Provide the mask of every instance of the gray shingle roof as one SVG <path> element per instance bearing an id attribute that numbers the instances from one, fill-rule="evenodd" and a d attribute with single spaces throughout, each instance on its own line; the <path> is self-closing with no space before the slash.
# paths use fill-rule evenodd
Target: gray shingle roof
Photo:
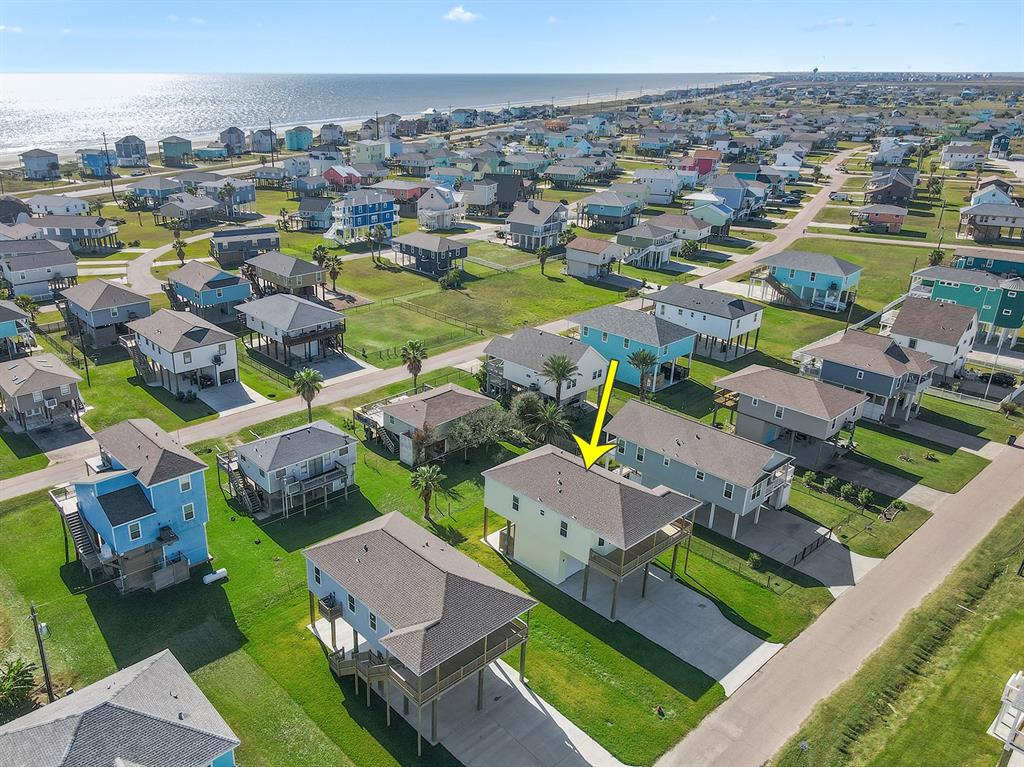
<path id="1" fill-rule="evenodd" d="M 30 316 L 18 307 L 13 301 L 5 300 L 0 299 L 0 322 L 4 322 L 14 320 L 27 320 Z"/>
<path id="2" fill-rule="evenodd" d="M 812 252 L 789 250 L 784 250 L 759 260 L 759 263 L 771 266 L 776 266 L 814 272 L 818 274 L 848 276 L 861 272 L 863 268 L 858 265 L 830 255 Z"/>
<path id="3" fill-rule="evenodd" d="M 324 272 L 323 268 L 309 261 L 297 258 L 273 250 L 261 254 L 247 260 L 246 263 L 254 267 L 279 275 L 289 277 L 296 277 Z"/>
<path id="4" fill-rule="evenodd" d="M 650 489 L 595 465 L 587 471 L 579 457 L 549 445 L 544 446 L 483 472 L 485 479 L 499 482 L 519 494 L 532 499 L 562 516 L 570 519 L 622 549 L 632 546 L 666 525 L 690 513 L 699 505 L 698 501 L 662 486 Z"/>
<path id="5" fill-rule="evenodd" d="M 306 549 L 303 555 L 383 620 L 393 630 L 381 638 L 381 644 L 416 674 L 423 674 L 535 606 L 537 602 L 398 512 L 394 511 Z"/>
<path id="6" fill-rule="evenodd" d="M 976 316 L 976 311 L 972 307 L 914 297 L 907 297 L 899 310 L 890 333 L 953 346 L 961 340 Z"/>
<path id="7" fill-rule="evenodd" d="M 694 331 L 655 316 L 651 313 L 629 309 L 615 305 L 609 305 L 591 310 L 570 318 L 575 322 L 602 331 L 625 337 L 633 341 L 659 347 L 696 335 Z"/>
<path id="8" fill-rule="evenodd" d="M 179 284 L 197 291 L 215 288 L 219 288 L 249 282 L 243 278 L 229 273 L 198 260 L 189 260 L 182 268 L 171 273 L 168 277 L 169 282 Z"/>
<path id="9" fill-rule="evenodd" d="M 54 354 L 47 353 L 3 362 L 0 366 L 0 390 L 11 396 L 16 396 L 58 387 L 62 385 L 80 382 L 82 378 Z"/>
<path id="10" fill-rule="evenodd" d="M 560 203 L 541 200 L 528 200 L 515 202 L 513 209 L 506 218 L 506 222 L 537 226 L 544 224 L 560 210 L 565 210 L 565 206 Z"/>
<path id="11" fill-rule="evenodd" d="M 891 377 L 898 377 L 906 373 L 922 374 L 933 370 L 936 366 L 928 354 L 914 350 L 904 349 L 887 337 L 861 331 L 848 331 L 836 342 L 821 345 L 807 350 L 811 356 L 843 365 Z"/>
<path id="12" fill-rule="evenodd" d="M 714 384 L 726 389 L 828 421 L 846 413 L 867 400 L 866 395 L 827 383 L 807 378 L 788 372 L 759 365 L 751 365 L 739 371 L 716 380 Z"/>
<path id="13" fill-rule="evenodd" d="M 495 405 L 494 400 L 480 393 L 471 391 L 455 384 L 446 384 L 386 405 L 383 409 L 384 415 L 390 415 L 417 429 L 434 428 L 477 411 L 489 408 Z"/>
<path id="14" fill-rule="evenodd" d="M 615 437 L 622 438 L 677 461 L 743 487 L 752 487 L 764 473 L 772 471 L 791 458 L 773 449 L 704 424 L 667 410 L 630 399 L 605 426 L 606 431 Z"/>
<path id="15" fill-rule="evenodd" d="M 162 348 L 171 352 L 185 351 L 205 346 L 222 343 L 233 343 L 237 337 L 199 316 L 186 312 L 162 309 L 151 315 L 128 323 L 128 328 L 155 343 Z"/>
<path id="16" fill-rule="evenodd" d="M 123 286 L 104 279 L 97 279 L 81 283 L 61 291 L 62 295 L 72 303 L 87 311 L 100 310 L 140 303 L 149 303 L 148 297 L 142 294 L 137 293 Z"/>
<path id="17" fill-rule="evenodd" d="M 0 727 L 0 763 L 14 767 L 111 767 L 115 765 L 154 767 L 199 767 L 237 746 L 240 742 L 228 725 L 191 679 L 169 650 L 165 650 Z"/>
<path id="18" fill-rule="evenodd" d="M 583 355 L 592 348 L 578 340 L 534 328 L 519 328 L 510 337 L 494 336 L 484 349 L 485 354 L 522 365 L 534 371 L 540 371 L 547 360 L 554 356 L 561 355 L 567 357 L 572 363 L 578 363 Z"/>
<path id="19" fill-rule="evenodd" d="M 238 447 L 236 451 L 238 455 L 257 467 L 269 472 L 292 465 L 354 443 L 354 438 L 335 426 L 321 419 L 309 424 L 296 427 Z"/>
<path id="20" fill-rule="evenodd" d="M 976 269 L 962 269 L 944 266 L 933 266 L 914 271 L 913 276 L 924 279 L 939 280 L 992 288 L 998 288 L 1001 281 L 999 277 L 984 271 Z M 980 254 L 971 254 L 978 258 Z"/>
<path id="21" fill-rule="evenodd" d="M 150 486 L 206 469 L 207 465 L 191 452 L 179 444 L 166 432 L 149 419 L 127 419 L 95 433 L 94 437 L 102 449 L 128 470 L 133 472 L 143 485 Z"/>
<path id="22" fill-rule="evenodd" d="M 447 237 L 416 231 L 394 238 L 392 242 L 419 248 L 431 252 L 441 252 L 464 249 L 468 251 L 468 244 Z"/>
<path id="23" fill-rule="evenodd" d="M 156 513 L 146 496 L 138 485 L 133 485 L 97 496 L 98 504 L 113 528 L 143 518 Z"/>
<path id="24" fill-rule="evenodd" d="M 732 295 L 679 283 L 675 283 L 648 296 L 653 301 L 720 317 L 734 319 L 752 314 L 763 309 L 760 305 Z"/>
<path id="25" fill-rule="evenodd" d="M 284 293 L 278 293 L 238 305 L 237 312 L 254 318 L 273 327 L 288 331 L 294 331 L 312 327 L 322 324 L 331 324 L 339 322 L 344 319 L 344 315 L 334 310 L 300 297 Z"/>

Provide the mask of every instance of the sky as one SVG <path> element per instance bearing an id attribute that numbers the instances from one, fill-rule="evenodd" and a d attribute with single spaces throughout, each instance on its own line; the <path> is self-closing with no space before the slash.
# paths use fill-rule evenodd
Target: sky
<path id="1" fill-rule="evenodd" d="M 967 0 L 960 2 L 889 0 L 827 0 L 816 2 L 652 2 L 648 0 L 492 1 L 368 0 L 356 2 L 242 0 L 194 2 L 1 0 L 0 5 L 0 72 L 317 72 L 360 73 L 703 72 L 828 71 L 1024 71 L 1024 0 Z"/>

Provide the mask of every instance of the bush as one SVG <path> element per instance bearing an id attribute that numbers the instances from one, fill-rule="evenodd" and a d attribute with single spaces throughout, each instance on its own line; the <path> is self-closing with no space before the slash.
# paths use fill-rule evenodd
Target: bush
<path id="1" fill-rule="evenodd" d="M 747 562 L 748 565 L 752 570 L 759 571 L 762 565 L 762 559 L 760 555 L 756 552 L 752 552 L 748 555 Z"/>
<path id="2" fill-rule="evenodd" d="M 906 503 L 901 500 L 897 499 L 892 502 L 891 505 L 892 508 L 897 511 L 906 511 L 907 507 Z"/>
<path id="3" fill-rule="evenodd" d="M 842 499 L 846 501 L 852 501 L 858 494 L 858 488 L 851 483 L 844 483 L 839 490 L 839 494 Z"/>
<path id="4" fill-rule="evenodd" d="M 841 480 L 837 477 L 833 476 L 828 476 L 823 481 L 822 486 L 825 492 L 832 495 L 837 495 L 842 484 Z"/>
<path id="5" fill-rule="evenodd" d="M 29 707 L 32 692 L 35 686 L 35 678 L 36 664 L 17 656 L 3 657 L 0 663 L 0 725 L 22 714 Z"/>
<path id="6" fill-rule="evenodd" d="M 1000 409 L 1005 415 L 1008 418 L 1015 416 L 1020 413 L 1020 406 L 1016 403 L 1011 401 L 1001 402 Z"/>
<path id="7" fill-rule="evenodd" d="M 810 486 L 817 486 L 821 484 L 821 476 L 818 472 L 814 471 L 808 471 L 804 476 L 804 481 L 805 485 Z"/>
<path id="8" fill-rule="evenodd" d="M 438 282 L 439 286 L 444 290 L 461 288 L 463 278 L 461 270 L 457 269 L 451 269 L 442 276 Z"/>
<path id="9" fill-rule="evenodd" d="M 867 509 L 874 505 L 874 496 L 872 490 L 863 487 L 857 495 L 857 499 L 858 505 L 865 509 Z"/>
<path id="10" fill-rule="evenodd" d="M 632 287 L 626 290 L 625 296 L 628 298 L 635 298 L 641 295 L 640 291 L 636 288 Z"/>

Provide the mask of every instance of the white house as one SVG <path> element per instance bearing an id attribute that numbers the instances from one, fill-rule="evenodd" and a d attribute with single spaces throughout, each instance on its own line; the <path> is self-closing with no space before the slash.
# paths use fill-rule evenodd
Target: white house
<path id="1" fill-rule="evenodd" d="M 943 166 L 949 169 L 960 170 L 973 170 L 980 164 L 984 162 L 987 152 L 985 147 L 978 145 L 950 144 L 943 148 L 941 155 L 941 161 Z"/>
<path id="2" fill-rule="evenodd" d="M 10 287 L 12 296 L 29 295 L 36 300 L 48 299 L 58 290 L 76 283 L 78 275 L 76 257 L 64 242 L 44 239 L 6 241 L 0 247 L 0 269 L 3 279 Z"/>
<path id="3" fill-rule="evenodd" d="M 466 212 L 463 203 L 463 195 L 444 185 L 438 185 L 429 189 L 417 199 L 417 215 L 420 228 L 427 230 L 452 229 L 458 226 Z"/>
<path id="4" fill-rule="evenodd" d="M 678 192 L 685 187 L 693 186 L 696 181 L 696 171 L 690 172 L 659 168 L 642 168 L 634 171 L 634 180 L 638 183 L 646 185 L 650 190 L 650 202 L 657 204 L 670 204 Z"/>
<path id="5" fill-rule="evenodd" d="M 506 391 L 536 391 L 545 398 L 559 400 L 564 405 L 585 403 L 589 391 L 603 385 L 608 364 L 607 360 L 590 346 L 578 340 L 533 328 L 520 328 L 509 337 L 495 336 L 484 349 L 487 359 L 485 366 L 487 377 L 486 386 L 489 394 L 496 396 Z M 553 357 L 566 357 L 576 368 L 575 374 L 559 384 L 545 376 L 543 372 L 546 363 Z"/>
<path id="6" fill-rule="evenodd" d="M 626 255 L 626 249 L 617 243 L 609 240 L 578 236 L 572 239 L 566 246 L 565 257 L 567 274 L 574 277 L 596 280 L 610 274 L 613 264 L 618 260 L 622 260 Z"/>
<path id="7" fill-rule="evenodd" d="M 326 357 L 329 351 L 343 350 L 343 337 L 346 325 L 345 315 L 319 303 L 315 303 L 299 296 L 281 292 L 239 304 L 236 311 L 248 330 L 255 334 L 261 350 L 288 365 Z"/>
<path id="8" fill-rule="evenodd" d="M 39 215 L 83 215 L 89 213 L 89 204 L 85 199 L 72 197 L 65 195 L 48 195 L 40 194 L 32 196 L 26 201 L 34 214 Z"/>
<path id="9" fill-rule="evenodd" d="M 656 316 L 697 332 L 695 353 L 716 359 L 730 360 L 756 350 L 763 313 L 762 305 L 735 296 L 684 284 L 676 283 L 648 296 L 654 301 Z M 750 335 L 754 335 L 752 345 Z"/>
<path id="10" fill-rule="evenodd" d="M 310 156 L 296 156 L 285 158 L 281 164 L 287 176 L 294 178 L 309 176 L 311 172 Z"/>
<path id="11" fill-rule="evenodd" d="M 975 308 L 942 301 L 933 301 L 926 298 L 908 297 L 897 312 L 888 312 L 882 319 L 882 333 L 888 331 L 890 338 L 903 348 L 916 350 L 930 356 L 936 365 L 935 375 L 950 379 L 962 370 L 979 329 Z"/>

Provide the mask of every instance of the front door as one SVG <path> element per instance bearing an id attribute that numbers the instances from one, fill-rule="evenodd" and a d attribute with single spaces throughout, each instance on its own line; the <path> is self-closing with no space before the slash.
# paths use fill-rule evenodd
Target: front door
<path id="1" fill-rule="evenodd" d="M 317 476 L 323 473 L 324 465 L 324 461 L 322 455 L 310 460 L 308 465 L 309 471 L 309 476 L 312 477 Z"/>

